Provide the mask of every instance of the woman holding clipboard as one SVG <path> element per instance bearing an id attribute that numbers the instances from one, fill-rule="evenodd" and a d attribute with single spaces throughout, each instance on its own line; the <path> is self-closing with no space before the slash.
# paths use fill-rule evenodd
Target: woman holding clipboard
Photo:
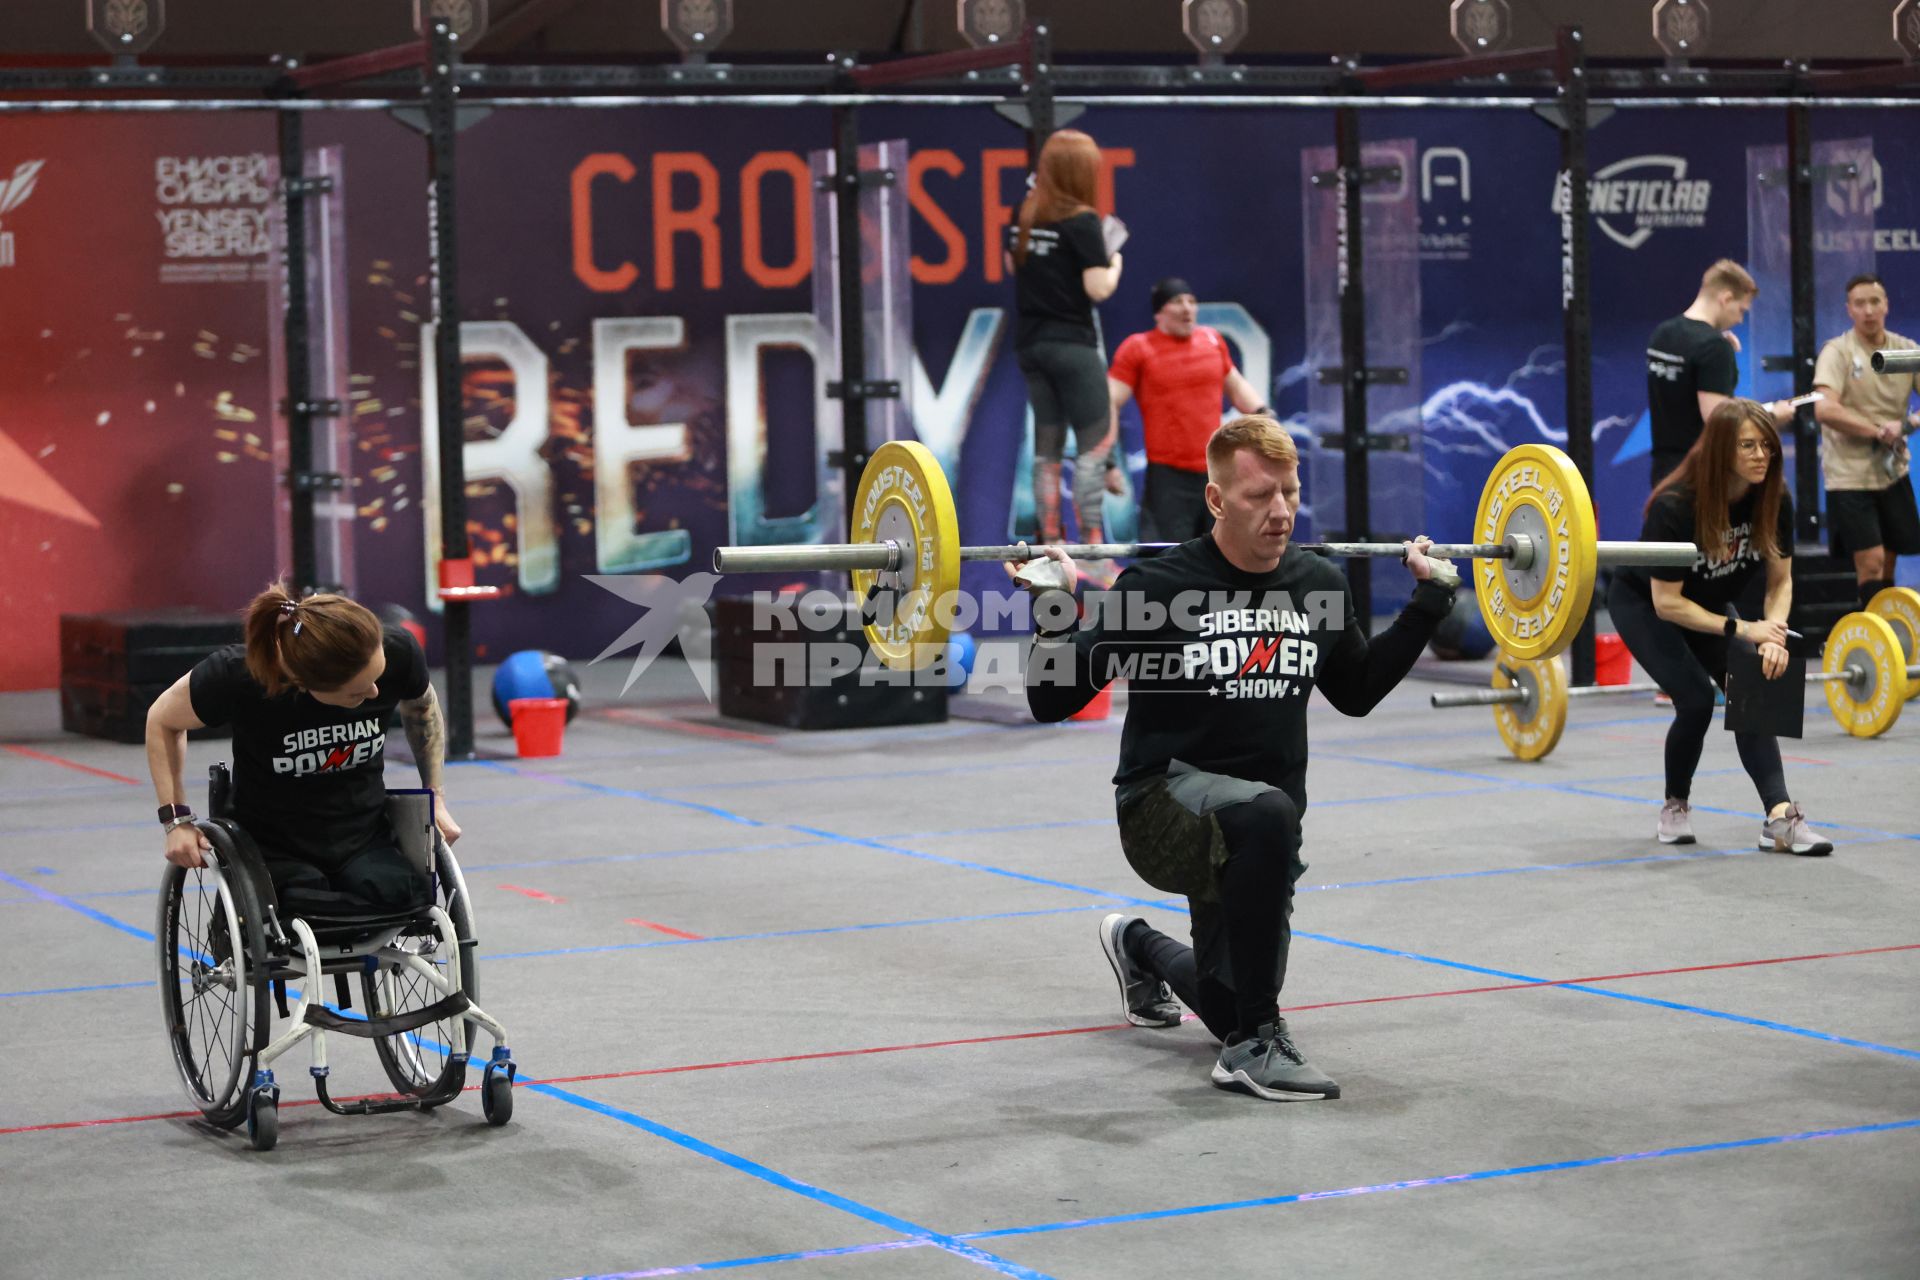
<path id="1" fill-rule="evenodd" d="M 1694 542 L 1702 552 L 1691 568 L 1627 568 L 1616 572 L 1607 600 L 1612 622 L 1635 659 L 1672 699 L 1675 717 L 1665 742 L 1666 798 L 1656 830 L 1661 844 L 1692 844 L 1689 793 L 1714 711 L 1716 688 L 1725 689 L 1728 646 L 1736 637 L 1756 646 L 1765 678 L 1777 679 L 1789 670 L 1786 619 L 1791 606 L 1792 503 L 1784 487 L 1780 438 L 1769 409 L 1752 400 L 1732 398 L 1715 407 L 1683 462 L 1660 482 L 1646 504 L 1641 539 Z M 1833 844 L 1808 827 L 1801 807 L 1788 796 L 1776 737 L 1737 731 L 1734 741 L 1742 764 L 1758 791 L 1764 814 L 1759 849 L 1806 855 L 1828 855 Z M 1762 573 L 1766 579 L 1763 619 L 1742 622 L 1730 608 Z"/>

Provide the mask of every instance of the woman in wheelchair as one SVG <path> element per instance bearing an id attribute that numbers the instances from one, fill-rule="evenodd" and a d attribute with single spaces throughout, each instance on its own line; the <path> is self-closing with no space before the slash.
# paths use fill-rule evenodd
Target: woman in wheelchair
<path id="1" fill-rule="evenodd" d="M 497 1044 L 483 1080 L 482 1103 L 490 1121 L 502 1124 L 511 1110 L 512 1067 L 499 1026 L 474 1005 L 472 911 L 450 846 L 461 834 L 444 801 L 444 723 L 419 642 L 346 597 L 322 594 L 297 600 L 278 584 L 257 595 L 245 611 L 245 642 L 211 654 L 161 695 L 149 712 L 145 741 L 166 841 L 160 936 L 161 986 L 176 1063 L 193 1098 L 212 1122 L 229 1128 L 245 1119 L 256 1148 L 274 1145 L 278 1090 L 266 1065 L 303 1037 L 314 1038 L 314 1075 L 322 1102 L 338 1112 L 433 1107 L 457 1096 L 465 1075 L 468 1022 L 491 1031 Z M 401 1100 L 342 1107 L 326 1095 L 326 1031 L 372 1038 Z M 219 766 L 209 820 L 197 820 L 188 805 L 184 774 L 187 731 L 217 724 L 233 726 L 231 788 Z M 396 708 L 427 795 L 414 794 L 417 828 L 396 832 L 384 779 L 386 725 Z M 293 1027 L 269 1045 L 269 986 Z M 366 1014 L 349 1015 L 349 974 L 360 978 Z M 334 975 L 338 1009 L 324 1007 L 326 974 Z M 299 982 L 300 1005 L 288 1013 L 288 982 Z"/>
<path id="2" fill-rule="evenodd" d="M 320 595 L 297 601 L 277 584 L 256 596 L 246 613 L 244 646 L 229 646 L 208 657 L 161 695 L 149 713 L 145 745 L 165 827 L 166 859 L 183 867 L 200 867 L 207 842 L 192 821 L 183 778 L 186 732 L 203 726 L 233 725 L 234 816 L 259 845 L 281 894 L 315 906 L 401 908 L 424 903 L 428 886 L 399 852 L 387 819 L 384 774 L 385 725 L 396 704 L 424 787 L 435 792 L 435 823 L 449 845 L 458 840 L 461 830 L 447 810 L 443 785 L 445 727 L 420 646 L 404 629 L 384 629 L 372 612 L 344 596 Z"/>

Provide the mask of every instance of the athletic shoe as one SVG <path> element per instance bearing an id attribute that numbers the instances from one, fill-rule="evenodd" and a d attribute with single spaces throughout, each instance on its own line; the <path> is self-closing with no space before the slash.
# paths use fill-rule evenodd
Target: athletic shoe
<path id="1" fill-rule="evenodd" d="M 1656 691 L 1653 699 L 1654 705 L 1659 706 L 1669 707 L 1673 706 L 1671 697 L 1663 691 Z"/>
<path id="2" fill-rule="evenodd" d="M 1657 831 L 1659 842 L 1665 844 L 1695 844 L 1695 837 L 1690 822 L 1690 807 L 1686 801 L 1668 799 L 1661 810 Z"/>
<path id="3" fill-rule="evenodd" d="M 1261 1025 L 1252 1037 L 1224 1046 L 1210 1076 L 1218 1087 L 1246 1092 L 1265 1100 L 1328 1099 L 1340 1097 L 1339 1085 L 1306 1062 L 1291 1040 L 1285 1018 Z"/>
<path id="4" fill-rule="evenodd" d="M 1171 1027 L 1180 1025 L 1183 1015 L 1168 986 L 1136 965 L 1127 953 L 1123 939 L 1128 926 L 1142 918 L 1114 913 L 1105 917 L 1100 926 L 1101 945 L 1120 987 L 1124 1015 L 1131 1024 L 1144 1027 Z"/>
<path id="5" fill-rule="evenodd" d="M 1833 844 L 1807 825 L 1802 811 L 1797 804 L 1791 804 L 1782 816 L 1764 821 L 1758 848 L 1767 851 L 1785 852 L 1805 856 L 1823 856 L 1832 853 Z"/>

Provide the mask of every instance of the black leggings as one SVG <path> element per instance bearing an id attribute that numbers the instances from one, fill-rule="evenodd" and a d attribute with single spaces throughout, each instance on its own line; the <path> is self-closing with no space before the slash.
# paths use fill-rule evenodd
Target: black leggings
<path id="1" fill-rule="evenodd" d="M 1665 742 L 1666 797 L 1684 801 L 1690 798 L 1691 785 L 1713 717 L 1716 687 L 1725 688 L 1727 639 L 1693 631 L 1659 619 L 1649 596 L 1642 595 L 1624 575 L 1616 575 L 1607 597 L 1609 616 L 1633 657 L 1673 700 L 1675 717 Z M 1770 735 L 1735 733 L 1735 744 L 1742 764 L 1754 784 L 1766 813 L 1788 799 L 1777 740 Z"/>
<path id="2" fill-rule="evenodd" d="M 316 914 L 330 916 L 404 910 L 425 905 L 432 893 L 429 881 L 396 846 L 378 846 L 365 850 L 331 869 L 263 850 L 263 856 L 285 915 Z"/>
<path id="3" fill-rule="evenodd" d="M 1218 873 L 1219 901 L 1191 901 L 1193 948 L 1137 922 L 1124 940 L 1131 959 L 1167 983 L 1218 1040 L 1242 1037 L 1277 1017 L 1278 995 L 1284 981 L 1291 939 L 1290 918 L 1297 879 L 1305 869 L 1299 858 L 1301 829 L 1298 809 L 1286 793 L 1275 790 L 1213 812 L 1228 850 Z"/>
<path id="4" fill-rule="evenodd" d="M 1069 342 L 1042 341 L 1018 350 L 1016 359 L 1025 378 L 1034 415 L 1033 483 L 1040 538 L 1056 542 L 1063 536 L 1059 506 L 1060 474 L 1067 433 L 1071 428 L 1076 444 L 1072 489 L 1079 536 L 1083 542 L 1102 542 L 1105 477 L 1112 417 L 1105 364 L 1095 346 Z"/>

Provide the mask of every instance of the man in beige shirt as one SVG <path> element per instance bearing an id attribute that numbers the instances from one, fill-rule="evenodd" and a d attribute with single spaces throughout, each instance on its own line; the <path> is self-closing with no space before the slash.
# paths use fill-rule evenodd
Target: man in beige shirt
<path id="1" fill-rule="evenodd" d="M 1887 297 L 1883 283 L 1873 274 L 1861 274 L 1846 282 L 1847 307 L 1853 328 L 1825 344 L 1816 363 L 1815 388 L 1825 396 L 1815 407 L 1822 434 L 1822 465 L 1827 492 L 1831 550 L 1835 556 L 1852 556 L 1863 606 L 1878 591 L 1893 584 L 1896 556 L 1920 554 L 1920 517 L 1909 475 L 1909 452 L 1905 437 L 1920 425 L 1920 416 L 1910 412 L 1910 396 L 1920 389 L 1920 377 L 1910 374 L 1887 376 L 1872 372 L 1871 357 L 1876 350 L 1911 350 L 1920 344 L 1886 329 Z"/>

